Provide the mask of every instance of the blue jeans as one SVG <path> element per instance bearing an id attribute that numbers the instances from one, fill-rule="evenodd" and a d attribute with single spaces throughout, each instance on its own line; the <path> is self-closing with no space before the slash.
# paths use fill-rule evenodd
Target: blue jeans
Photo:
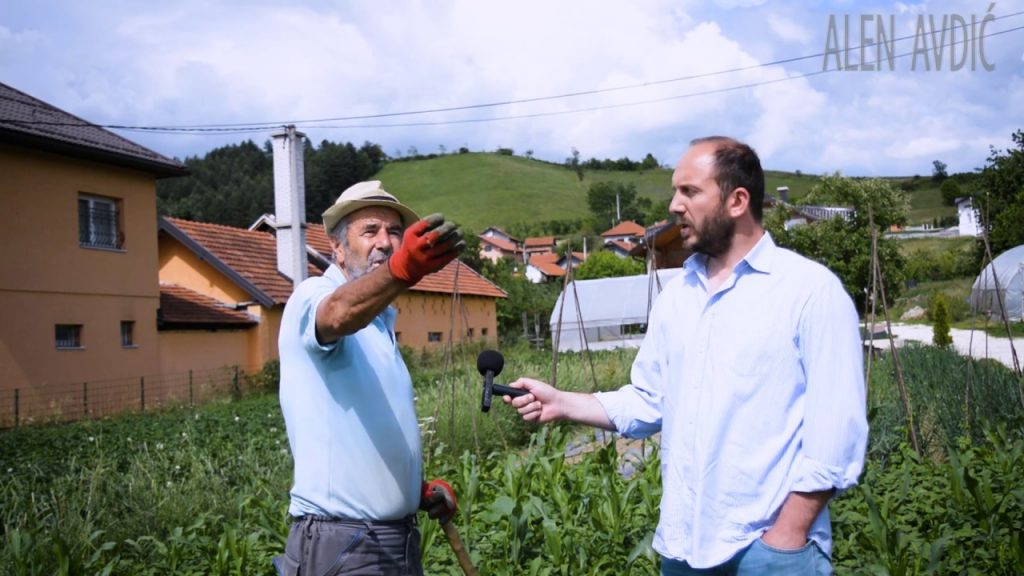
<path id="1" fill-rule="evenodd" d="M 814 542 L 810 541 L 803 547 L 795 550 L 781 550 L 770 547 L 759 538 L 749 546 L 741 551 L 725 563 L 719 566 L 703 569 L 692 568 L 685 562 L 662 558 L 661 576 L 754 576 L 758 575 L 815 576 L 832 576 L 831 561 Z"/>

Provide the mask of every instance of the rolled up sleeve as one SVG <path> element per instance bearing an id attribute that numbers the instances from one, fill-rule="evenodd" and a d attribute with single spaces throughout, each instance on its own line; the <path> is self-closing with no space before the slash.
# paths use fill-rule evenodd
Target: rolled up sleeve
<path id="1" fill-rule="evenodd" d="M 792 491 L 807 492 L 834 490 L 839 493 L 856 485 L 863 468 L 868 435 L 862 349 L 857 314 L 852 302 L 837 279 L 832 278 L 807 301 L 802 315 L 799 333 L 802 362 L 806 377 L 805 412 L 801 441 L 803 450 L 795 463 L 795 477 Z"/>

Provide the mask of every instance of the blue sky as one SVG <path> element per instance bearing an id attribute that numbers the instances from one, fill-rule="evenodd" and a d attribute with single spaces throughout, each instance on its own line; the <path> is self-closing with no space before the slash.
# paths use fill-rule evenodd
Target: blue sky
<path id="1" fill-rule="evenodd" d="M 0 81 L 98 124 L 130 126 L 203 126 L 242 123 L 264 124 L 460 107 L 596 91 L 585 95 L 439 113 L 299 124 L 313 141 L 377 142 L 390 155 L 458 149 L 491 150 L 504 146 L 548 160 L 563 161 L 575 147 L 583 157 L 641 158 L 650 151 L 664 164 L 673 164 L 693 137 L 723 133 L 749 142 L 760 152 L 765 168 L 854 175 L 930 175 L 933 159 L 945 162 L 952 173 L 982 167 L 991 147 L 1006 148 L 1013 131 L 1024 128 L 1024 27 L 1023 2 L 802 2 L 752 0 L 518 1 L 249 1 L 8 0 L 0 10 Z M 119 132 L 168 156 L 201 155 L 215 147 L 249 138 L 261 144 L 273 129 L 263 128 L 251 133 L 209 134 Z M 858 64 L 857 45 L 876 38 L 879 24 L 889 37 L 911 36 L 895 44 L 897 54 L 920 52 L 873 71 L 835 69 L 835 53 L 776 65 L 770 63 L 826 52 L 832 18 L 832 47 L 851 46 L 851 65 Z M 918 22 L 941 24 L 953 16 L 976 23 L 972 40 L 964 44 L 917 32 Z M 950 56 L 962 55 L 965 46 L 972 47 L 976 65 L 950 71 Z M 924 48 L 932 57 L 942 49 L 944 69 L 924 69 Z M 986 34 L 1009 31 L 982 39 L 977 32 L 987 14 L 1000 18 L 984 27 Z"/>

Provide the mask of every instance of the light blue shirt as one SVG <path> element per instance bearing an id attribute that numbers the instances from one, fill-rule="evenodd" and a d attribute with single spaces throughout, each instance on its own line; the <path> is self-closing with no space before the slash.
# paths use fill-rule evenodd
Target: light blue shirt
<path id="1" fill-rule="evenodd" d="M 705 255 L 696 255 L 684 262 L 684 271 L 667 285 L 654 304 L 647 334 L 632 367 L 630 386 L 596 395 L 619 432 L 628 437 L 646 437 L 660 430 L 663 489 L 660 519 L 652 547 L 662 555 L 701 569 L 719 565 L 750 544 L 773 524 L 789 492 L 842 491 L 855 485 L 862 469 L 867 440 L 866 401 L 857 311 L 837 278 L 827 268 L 774 244 L 767 232 L 715 292 L 709 292 Z M 831 555 L 831 529 L 827 507 L 814 522 L 808 536 Z"/>
<path id="2" fill-rule="evenodd" d="M 281 381 L 280 400 L 294 462 L 294 481 L 289 512 L 292 516 L 315 515 L 355 519 L 384 520 L 398 519 L 417 512 L 422 478 L 421 447 L 411 379 L 394 338 L 395 309 L 389 307 L 364 328 L 331 344 L 321 346 L 316 337 L 316 311 L 321 302 L 347 280 L 339 268 L 332 264 L 322 277 L 309 278 L 299 285 L 285 307 L 279 337 Z"/>

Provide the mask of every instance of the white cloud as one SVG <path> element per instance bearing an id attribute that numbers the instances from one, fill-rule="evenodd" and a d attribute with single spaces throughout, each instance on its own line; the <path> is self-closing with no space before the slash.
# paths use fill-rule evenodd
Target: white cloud
<path id="1" fill-rule="evenodd" d="M 786 42 L 805 44 L 809 43 L 816 36 L 809 31 L 790 18 L 777 14 L 770 14 L 767 19 L 768 26 L 777 37 Z"/>
<path id="2" fill-rule="evenodd" d="M 460 106 L 646 84 L 633 89 L 458 112 L 361 120 L 356 125 L 401 124 L 571 112 L 567 114 L 482 123 L 384 128 L 303 128 L 312 139 L 380 143 L 389 154 L 413 145 L 425 152 L 466 145 L 475 150 L 507 146 L 560 162 L 576 146 L 584 156 L 639 158 L 651 151 L 665 164 L 674 161 L 692 137 L 721 132 L 751 141 L 765 158 L 765 166 L 821 172 L 839 169 L 852 174 L 928 173 L 932 155 L 947 155 L 951 171 L 982 165 L 987 149 L 976 144 L 996 136 L 1004 143 L 1013 129 L 1024 125 L 1024 92 L 1014 35 L 1007 34 L 986 45 L 986 54 L 1000 65 L 993 73 L 911 73 L 909 58 L 897 62 L 897 71 L 832 73 L 749 87 L 756 84 L 820 71 L 821 60 L 796 61 L 783 67 L 758 67 L 759 63 L 820 51 L 829 13 L 856 15 L 856 4 L 841 0 L 802 7 L 799 13 L 757 0 L 720 0 L 710 5 L 692 0 L 642 0 L 627 7 L 613 0 L 490 2 L 400 0 L 385 7 L 373 0 L 328 5 L 314 1 L 208 2 L 197 0 L 132 5 L 70 3 L 65 0 L 36 0 L 0 25 L 0 80 L 95 122 L 121 124 L 166 125 L 285 121 Z M 249 138 L 262 142 L 267 133 L 210 137 L 126 134 L 168 155 L 200 154 L 217 145 Z M 959 2 L 939 5 L 894 4 L 890 12 L 970 13 L 985 9 Z M 666 83 L 659 80 L 708 74 L 738 68 L 751 69 Z M 897 24 L 913 27 L 915 16 L 896 16 Z M 582 108 L 622 106 L 585 113 Z"/>

